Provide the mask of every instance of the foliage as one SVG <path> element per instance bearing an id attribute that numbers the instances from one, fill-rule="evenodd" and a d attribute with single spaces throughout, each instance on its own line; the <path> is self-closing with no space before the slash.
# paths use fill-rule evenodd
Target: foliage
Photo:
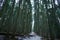
<path id="1" fill-rule="evenodd" d="M 16 0 L 6 0 L 3 6 L 2 10 L 0 10 L 0 19 L 1 17 L 0 24 L 0 32 L 5 32 L 15 34 L 15 33 L 22 34 L 27 34 L 31 32 L 31 27 L 32 29 L 31 25 L 32 27 L 32 6 L 30 0 L 29 1 L 27 0 L 19 0 L 16 4 Z M 54 38 L 59 37 L 60 33 L 59 35 L 60 32 L 59 30 L 60 28 L 60 24 L 59 26 L 60 22 L 59 24 L 60 20 L 60 10 L 59 12 L 60 8 L 56 7 L 58 8 L 55 8 L 56 5 L 54 4 L 54 0 L 34 0 L 34 5 L 35 11 L 34 18 L 35 22 L 34 25 L 35 23 L 34 28 L 34 32 L 35 32 L 39 35 L 43 36 L 47 36 L 47 38 L 49 34 L 51 38 L 53 37 Z"/>

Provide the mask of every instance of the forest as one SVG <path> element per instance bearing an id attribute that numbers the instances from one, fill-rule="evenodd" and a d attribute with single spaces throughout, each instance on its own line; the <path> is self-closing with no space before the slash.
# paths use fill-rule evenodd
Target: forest
<path id="1" fill-rule="evenodd" d="M 42 36 L 46 38 L 51 38 L 51 40 L 55 40 L 53 39 L 58 38 L 59 40 L 60 36 L 60 0 L 1 0 L 0 3 L 0 33 L 7 33 L 7 35 L 11 34 L 12 35 L 17 35 L 15 34 L 22 35 L 29 35 L 29 33 L 33 31 L 33 33 L 34 31 L 37 35 Z"/>

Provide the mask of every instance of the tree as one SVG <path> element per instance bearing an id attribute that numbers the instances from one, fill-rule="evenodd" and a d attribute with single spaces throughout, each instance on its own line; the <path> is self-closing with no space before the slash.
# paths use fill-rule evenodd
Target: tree
<path id="1" fill-rule="evenodd" d="M 14 34 L 12 35 L 19 34 L 24 35 L 25 33 L 25 35 L 30 33 L 32 29 L 32 9 L 31 0 L 17 0 L 19 1 L 13 0 L 6 0 L 4 4 L 3 5 L 2 10 L 0 10 L 0 14 L 1 12 L 0 17 L 1 17 L 0 24 L 0 32 L 5 32 L 9 34 L 9 33 Z M 60 18 L 59 14 L 60 16 L 60 14 L 58 6 L 55 5 L 55 1 L 53 0 L 34 0 L 34 32 L 39 35 L 49 38 L 48 34 L 49 35 L 50 35 L 51 40 L 55 40 L 53 39 L 59 37 L 56 35 L 60 35 L 60 34 L 57 33 L 60 33 L 59 28 L 60 30 L 59 25 L 60 27 L 59 23 L 60 24 L 58 19 Z M 47 30 L 48 30 L 48 31 L 47 32 Z M 48 40 L 48 39 L 47 38 L 47 40 Z"/>

